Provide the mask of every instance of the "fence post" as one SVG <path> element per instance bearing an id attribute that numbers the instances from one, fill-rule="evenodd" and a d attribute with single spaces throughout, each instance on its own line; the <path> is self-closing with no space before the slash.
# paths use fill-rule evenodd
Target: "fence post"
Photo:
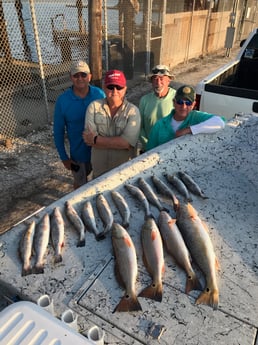
<path id="1" fill-rule="evenodd" d="M 101 16 L 102 8 L 102 0 L 89 1 L 89 13 L 88 11 L 89 19 L 89 60 L 92 76 L 92 81 L 94 85 L 101 87 L 102 71 L 102 44 L 101 46 L 102 36 Z"/>

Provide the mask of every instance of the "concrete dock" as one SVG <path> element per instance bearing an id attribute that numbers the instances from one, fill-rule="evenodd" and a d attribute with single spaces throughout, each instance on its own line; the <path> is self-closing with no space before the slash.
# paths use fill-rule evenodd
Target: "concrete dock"
<path id="1" fill-rule="evenodd" d="M 97 325 L 105 331 L 105 344 L 141 344 L 234 345 L 258 345 L 257 331 L 258 327 L 258 176 L 258 116 L 247 114 L 236 118 L 228 123 L 225 129 L 215 134 L 182 137 L 160 146 L 109 172 L 59 200 L 17 226 L 0 237 L 0 293 L 11 299 L 17 298 L 34 302 L 43 294 L 48 294 L 53 299 L 55 315 L 59 319 L 63 311 L 70 308 L 77 314 L 81 334 L 86 335 L 90 326 Z M 192 176 L 208 197 L 206 200 L 192 194 L 192 204 L 208 227 L 210 235 L 220 267 L 217 273 L 219 289 L 219 305 L 217 310 L 213 310 L 210 306 L 194 304 L 201 291 L 193 291 L 188 295 L 184 293 L 186 278 L 186 274 L 164 249 L 165 265 L 165 272 L 163 280 L 163 300 L 159 302 L 139 297 L 142 311 L 132 312 L 112 313 L 124 293 L 124 289 L 118 285 L 114 272 L 114 260 L 110 231 L 102 241 L 97 241 L 92 233 L 86 232 L 86 247 L 77 247 L 78 235 L 65 215 L 64 204 L 68 199 L 80 215 L 84 203 L 89 199 L 93 204 L 98 228 L 104 228 L 96 209 L 96 194 L 103 193 L 110 205 L 116 222 L 121 224 L 121 217 L 110 195 L 111 190 L 117 190 L 126 198 L 131 212 L 130 224 L 128 230 L 136 248 L 138 264 L 137 293 L 152 282 L 143 262 L 140 234 L 144 221 L 144 210 L 141 204 L 129 194 L 123 184 L 128 183 L 137 185 L 137 178 L 142 177 L 153 186 L 151 180 L 151 175 L 155 175 L 172 188 L 163 176 L 186 170 Z M 53 262 L 53 249 L 49 243 L 44 273 L 21 276 L 22 264 L 18 255 L 19 240 L 33 218 L 38 224 L 45 213 L 51 214 L 56 205 L 62 209 L 65 222 L 65 245 L 63 249 L 63 261 L 57 264 Z M 157 193 L 162 204 L 169 209 L 170 215 L 174 216 L 172 201 Z M 157 221 L 159 210 L 151 204 L 151 210 Z M 202 273 L 193 265 L 204 287 L 205 282 Z M 180 195 L 174 190 L 179 199 Z"/>

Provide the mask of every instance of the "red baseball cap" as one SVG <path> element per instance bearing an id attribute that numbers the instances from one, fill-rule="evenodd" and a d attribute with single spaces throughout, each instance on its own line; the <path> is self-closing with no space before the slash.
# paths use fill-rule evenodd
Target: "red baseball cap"
<path id="1" fill-rule="evenodd" d="M 111 85 L 117 85 L 123 87 L 127 86 L 126 85 L 126 80 L 125 76 L 123 72 L 119 70 L 111 70 L 107 71 L 105 76 L 104 83 L 106 86 Z"/>

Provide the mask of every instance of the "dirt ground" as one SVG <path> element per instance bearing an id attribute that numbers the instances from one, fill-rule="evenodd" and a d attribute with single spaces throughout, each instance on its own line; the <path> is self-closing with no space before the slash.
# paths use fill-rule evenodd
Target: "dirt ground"
<path id="1" fill-rule="evenodd" d="M 50 125 L 40 132 L 34 132 L 23 138 L 14 139 L 12 147 L 8 149 L 0 141 L 0 178 L 1 192 L 0 215 L 0 234 L 5 232 L 21 221 L 40 209 L 50 204 L 73 190 L 71 175 L 69 171 L 65 170 L 59 159 L 53 142 L 52 131 L 52 126 Z M 225 50 L 220 51 L 215 55 L 211 55 L 201 59 L 196 59 L 191 61 L 186 64 L 179 65 L 174 68 L 174 73 L 176 78 L 176 82 L 190 84 L 194 86 L 204 77 L 233 58 L 236 54 L 239 48 L 234 46 L 229 57 L 225 57 Z M 128 100 L 138 105 L 140 97 L 151 89 L 150 83 L 146 81 L 141 81 L 132 85 L 128 90 L 127 95 Z"/>

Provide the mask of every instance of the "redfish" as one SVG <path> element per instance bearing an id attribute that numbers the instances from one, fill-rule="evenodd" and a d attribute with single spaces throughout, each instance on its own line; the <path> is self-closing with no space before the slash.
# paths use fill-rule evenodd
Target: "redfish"
<path id="1" fill-rule="evenodd" d="M 187 275 L 186 285 L 185 288 L 185 292 L 188 293 L 192 290 L 201 290 L 201 285 L 197 277 L 195 272 L 192 267 L 191 261 L 191 257 L 189 251 L 179 230 L 176 224 L 176 219 L 171 218 L 167 212 L 161 211 L 158 220 L 158 225 L 160 230 L 164 245 L 166 247 L 167 251 L 185 271 Z"/>
<path id="2" fill-rule="evenodd" d="M 143 225 L 141 233 L 142 244 L 143 250 L 143 259 L 146 267 L 152 278 L 152 283 L 139 294 L 139 297 L 144 297 L 152 299 L 161 302 L 162 300 L 162 295 L 163 291 L 162 280 L 164 273 L 165 269 L 163 249 L 162 239 L 158 228 L 154 219 L 152 218 L 148 218 Z"/>
<path id="3" fill-rule="evenodd" d="M 116 272 L 118 276 L 119 280 L 125 288 L 125 294 L 120 301 L 116 307 L 114 311 L 115 312 L 137 311 L 142 309 L 137 297 L 136 292 L 136 280 L 138 272 L 137 259 L 135 247 L 133 242 L 130 236 L 126 230 L 121 225 L 117 223 L 113 223 L 112 230 L 112 243 L 114 251 L 116 268 Z"/>
<path id="4" fill-rule="evenodd" d="M 206 287 L 197 299 L 195 304 L 206 304 L 211 306 L 215 309 L 217 309 L 219 301 L 219 292 L 216 275 L 216 268 L 218 268 L 218 263 L 208 231 L 207 226 L 202 222 L 193 206 L 189 203 L 180 203 L 176 213 L 177 219 L 177 224 L 181 233 L 194 261 L 197 263 L 204 275 L 206 280 Z"/>

